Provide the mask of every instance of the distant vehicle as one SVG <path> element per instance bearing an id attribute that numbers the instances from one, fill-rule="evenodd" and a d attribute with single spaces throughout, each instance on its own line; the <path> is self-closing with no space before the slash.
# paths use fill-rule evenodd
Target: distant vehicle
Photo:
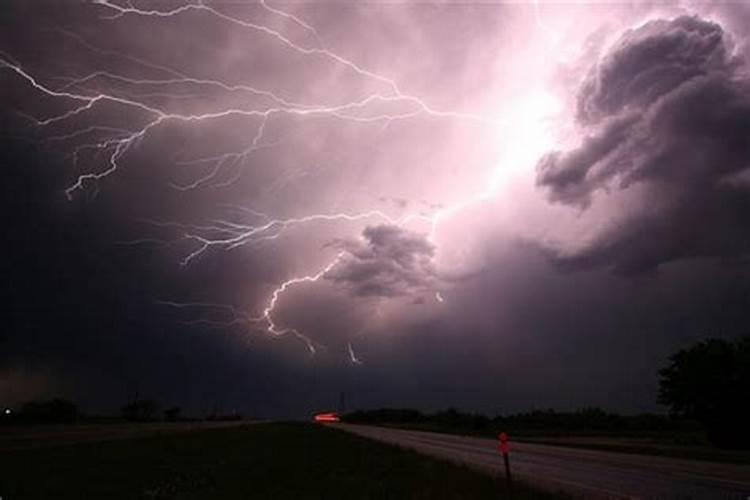
<path id="1" fill-rule="evenodd" d="M 333 412 L 329 412 L 327 413 L 320 413 L 315 415 L 314 418 L 315 422 L 320 423 L 335 423 L 341 421 L 340 417 L 337 413 Z"/>

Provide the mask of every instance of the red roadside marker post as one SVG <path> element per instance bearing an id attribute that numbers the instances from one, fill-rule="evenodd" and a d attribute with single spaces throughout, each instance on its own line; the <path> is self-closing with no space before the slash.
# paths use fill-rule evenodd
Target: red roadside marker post
<path id="1" fill-rule="evenodd" d="M 505 471 L 506 480 L 510 489 L 511 486 L 512 479 L 510 470 L 509 459 L 510 446 L 509 437 L 505 431 L 499 434 L 498 438 L 500 442 L 499 445 L 499 450 L 503 456 Z"/>

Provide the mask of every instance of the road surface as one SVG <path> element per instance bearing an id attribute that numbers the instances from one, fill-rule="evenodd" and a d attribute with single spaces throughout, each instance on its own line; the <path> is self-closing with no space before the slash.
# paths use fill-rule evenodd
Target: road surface
<path id="1" fill-rule="evenodd" d="M 510 456 L 512 475 L 544 489 L 565 491 L 578 497 L 591 498 L 695 499 L 750 499 L 750 466 L 725 464 L 640 455 L 577 449 L 526 443 L 512 443 Z M 503 474 L 503 462 L 498 450 L 498 441 L 490 439 L 408 430 L 346 424 L 332 424 L 336 427 L 362 436 L 416 450 L 421 453 Z"/>
<path id="2" fill-rule="evenodd" d="M 0 452 L 21 449 L 31 449 L 85 442 L 91 442 L 151 436 L 167 433 L 180 432 L 227 427 L 249 424 L 253 421 L 197 421 L 193 422 L 118 423 L 55 425 L 21 426 L 0 426 Z"/>

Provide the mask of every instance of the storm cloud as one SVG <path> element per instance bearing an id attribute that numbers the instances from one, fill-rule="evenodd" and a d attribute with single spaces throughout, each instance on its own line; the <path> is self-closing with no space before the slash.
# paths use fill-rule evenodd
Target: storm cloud
<path id="1" fill-rule="evenodd" d="M 437 277 L 433 262 L 435 250 L 434 245 L 427 240 L 425 235 L 392 225 L 380 225 L 366 227 L 360 240 L 343 241 L 337 244 L 345 253 L 337 265 L 324 277 L 359 296 L 396 297 L 418 293 L 435 284 Z"/>
<path id="2" fill-rule="evenodd" d="M 588 73 L 579 88 L 576 118 L 584 136 L 577 148 L 549 153 L 538 164 L 537 184 L 547 190 L 550 200 L 587 209 L 593 204 L 612 205 L 611 211 L 626 212 L 619 222 L 603 228 L 586 247 L 560 258 L 569 265 L 604 265 L 624 271 L 650 270 L 665 262 L 698 257 L 743 257 L 750 249 L 750 236 L 745 219 L 750 207 L 750 192 L 745 181 L 750 172 L 750 81 L 744 61 L 733 50 L 732 38 L 719 24 L 696 17 L 681 16 L 672 20 L 654 20 L 626 32 Z M 612 201 L 618 196 L 627 203 L 625 207 Z"/>
<path id="3" fill-rule="evenodd" d="M 748 146 L 747 9 L 743 4 L 559 3 L 204 2 L 187 8 L 187 2 L 31 2 L 8 1 L 0 21 L 0 159 L 4 168 L 0 194 L 5 239 L 0 290 L 6 320 L 0 335 L 0 402 L 14 405 L 33 398 L 63 396 L 80 401 L 87 411 L 113 413 L 136 392 L 199 417 L 216 408 L 269 417 L 305 417 L 314 411 L 334 408 L 343 390 L 351 407 L 401 406 L 510 412 L 553 406 L 562 410 L 591 404 L 622 411 L 654 410 L 658 368 L 673 351 L 707 335 L 738 336 L 747 330 L 750 262 L 741 258 L 748 250 Z"/>

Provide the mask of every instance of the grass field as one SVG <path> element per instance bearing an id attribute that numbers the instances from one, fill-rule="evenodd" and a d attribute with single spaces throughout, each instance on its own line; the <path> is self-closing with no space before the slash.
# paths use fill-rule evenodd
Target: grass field
<path id="1" fill-rule="evenodd" d="M 39 499 L 129 499 L 338 499 L 495 499 L 507 496 L 503 480 L 461 467 L 421 456 L 413 452 L 374 442 L 333 429 L 311 424 L 290 423 L 286 424 L 267 424 L 162 435 L 153 437 L 12 451 L 0 453 L 0 497 L 4 500 Z M 534 498 L 564 498 L 534 491 L 522 484 L 514 484 L 513 499 L 518 500 Z"/>

